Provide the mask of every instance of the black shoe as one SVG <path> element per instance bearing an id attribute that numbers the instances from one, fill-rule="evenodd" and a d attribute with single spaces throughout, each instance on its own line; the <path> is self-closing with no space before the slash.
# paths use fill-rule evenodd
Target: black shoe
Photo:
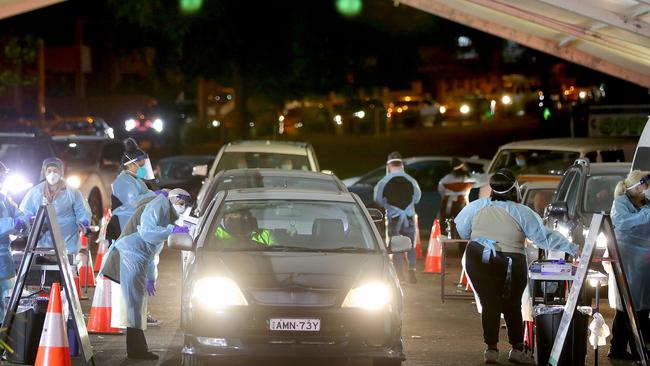
<path id="1" fill-rule="evenodd" d="M 609 354 L 608 352 L 607 357 L 611 359 L 622 360 L 633 360 L 638 359 L 633 356 L 630 352 L 624 351 L 618 351 L 610 349 Z"/>
<path id="2" fill-rule="evenodd" d="M 159 358 L 160 357 L 156 354 L 151 352 L 146 352 L 133 354 L 129 354 L 126 356 L 130 359 L 147 360 L 158 360 Z"/>
<path id="3" fill-rule="evenodd" d="M 416 284 L 417 283 L 416 272 L 415 270 L 409 270 L 409 283 L 414 284 Z"/>

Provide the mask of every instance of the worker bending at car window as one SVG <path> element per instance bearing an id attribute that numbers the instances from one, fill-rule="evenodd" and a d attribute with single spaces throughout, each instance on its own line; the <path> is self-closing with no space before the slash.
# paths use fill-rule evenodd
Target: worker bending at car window
<path id="1" fill-rule="evenodd" d="M 6 190 L 2 189 L 0 191 L 0 301 L 0 315 L 4 319 L 5 312 L 4 299 L 10 296 L 15 283 L 16 272 L 11 253 L 10 245 L 11 243 L 9 235 L 15 232 L 27 229 L 26 218 L 10 197 L 3 193 Z M 0 186 L 4 186 L 4 182 L 8 174 L 8 168 L 0 161 Z"/>
<path id="2" fill-rule="evenodd" d="M 227 242 L 235 242 L 238 244 L 252 243 L 264 245 L 274 245 L 276 241 L 274 236 L 270 230 L 266 229 L 259 229 L 257 220 L 249 210 L 240 210 L 226 213 L 215 232 L 215 237 L 220 240 Z"/>
<path id="3" fill-rule="evenodd" d="M 124 142 L 125 150 L 122 157 L 122 163 L 123 169 L 112 184 L 112 214 L 119 222 L 119 231 L 113 219 L 112 221 L 112 229 L 108 239 L 116 240 L 127 223 L 129 219 L 134 213 L 139 201 L 148 197 L 154 197 L 155 193 L 147 188 L 144 179 L 153 178 L 153 173 L 147 170 L 148 155 L 139 148 L 135 140 L 131 138 L 127 138 Z"/>
<path id="4" fill-rule="evenodd" d="M 143 330 L 146 329 L 146 322 L 147 294 L 155 294 L 154 282 L 151 277 L 151 265 L 156 254 L 160 252 L 164 242 L 171 233 L 189 233 L 189 228 L 181 226 L 177 226 L 173 224 L 178 218 L 178 213 L 189 204 L 189 194 L 182 190 L 176 189 L 169 192 L 169 197 L 159 195 L 146 204 L 140 217 L 140 222 L 136 231 L 117 240 L 108 252 L 114 250 L 119 252 L 120 263 L 119 268 L 120 286 L 126 302 L 128 323 L 127 330 L 127 354 L 129 358 L 154 360 L 159 358 L 156 354 L 149 352 Z"/>
<path id="5" fill-rule="evenodd" d="M 650 182 L 650 172 L 635 170 L 630 172 L 626 179 L 618 183 L 615 189 L 615 197 L 611 211 L 611 217 L 621 260 L 623 266 L 640 327 L 646 340 L 650 337 L 648 333 L 650 306 L 650 210 L 646 196 Z M 631 335 L 628 317 L 620 300 L 620 296 L 615 284 L 612 271 L 610 269 L 609 294 L 610 304 L 617 310 L 612 327 L 611 347 L 607 357 L 615 359 L 640 360 L 639 353 Z M 627 351 L 629 342 L 631 353 Z"/>
<path id="6" fill-rule="evenodd" d="M 575 257 L 579 247 L 570 242 L 560 234 L 544 227 L 541 218 L 530 208 L 520 203 L 521 193 L 514 174 L 509 169 L 500 169 L 490 178 L 491 196 L 474 201 L 465 207 L 457 216 L 455 220 L 457 230 L 461 238 L 470 240 L 465 252 L 466 260 L 466 271 L 482 305 L 482 322 L 484 341 L 487 346 L 484 356 L 485 363 L 498 363 L 499 352 L 497 348 L 500 324 L 500 316 L 502 312 L 507 325 L 509 343 L 513 346 L 508 357 L 509 362 L 523 364 L 534 364 L 533 358 L 524 352 L 522 309 L 522 295 L 527 284 L 527 265 L 525 253 L 525 240 L 529 239 L 540 248 L 564 251 Z"/>
<path id="7" fill-rule="evenodd" d="M 67 250 L 67 254 L 76 255 L 81 248 L 80 229 L 87 232 L 90 222 L 91 213 L 88 203 L 79 190 L 66 185 L 64 178 L 64 164 L 59 158 L 49 158 L 44 160 L 41 173 L 41 179 L 46 179 L 30 189 L 21 202 L 20 209 L 27 217 L 34 217 L 41 205 L 49 205 L 54 208 L 63 239 Z M 42 235 L 38 247 L 50 248 L 54 247 L 51 235 Z"/>
<path id="8" fill-rule="evenodd" d="M 393 152 L 388 155 L 387 162 L 387 168 L 388 174 L 378 182 L 374 189 L 374 200 L 377 205 L 384 208 L 387 216 L 389 220 L 388 225 L 388 233 L 389 237 L 400 235 L 408 236 L 414 246 L 416 229 L 414 222 L 415 210 L 415 206 L 419 201 L 421 197 L 421 191 L 416 180 L 404 171 L 404 166 L 401 155 L 397 152 Z M 409 270 L 409 279 L 410 283 L 416 283 L 416 254 L 413 246 L 407 253 Z M 403 278 L 403 263 L 404 259 L 403 255 L 394 255 L 394 264 L 401 281 Z"/>
<path id="9" fill-rule="evenodd" d="M 447 230 L 452 229 L 452 237 L 458 237 L 453 224 L 453 220 L 458 213 L 466 206 L 469 201 L 469 197 L 470 191 L 475 182 L 466 168 L 465 164 L 457 158 L 453 158 L 451 162 L 452 171 L 441 179 L 438 184 L 438 191 L 441 197 L 440 213 L 439 214 L 441 226 L 441 234 L 448 235 Z M 447 222 L 448 218 L 450 220 L 448 228 Z"/>

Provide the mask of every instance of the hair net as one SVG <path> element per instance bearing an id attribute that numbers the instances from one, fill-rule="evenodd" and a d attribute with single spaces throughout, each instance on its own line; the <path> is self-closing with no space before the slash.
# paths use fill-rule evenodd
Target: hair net
<path id="1" fill-rule="evenodd" d="M 169 191 L 168 196 L 169 199 L 172 204 L 177 204 L 178 201 L 181 200 L 187 203 L 190 203 L 191 199 L 191 195 L 186 191 L 180 188 L 176 188 Z"/>
<path id="2" fill-rule="evenodd" d="M 45 179 L 46 174 L 45 173 L 48 167 L 52 166 L 56 167 L 60 170 L 61 176 L 62 179 L 64 176 L 64 162 L 60 159 L 55 157 L 51 157 L 44 160 L 42 166 L 41 175 L 41 179 Z"/>

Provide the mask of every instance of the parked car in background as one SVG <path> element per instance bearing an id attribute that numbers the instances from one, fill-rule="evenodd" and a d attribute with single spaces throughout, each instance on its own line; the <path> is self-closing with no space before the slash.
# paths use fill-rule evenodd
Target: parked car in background
<path id="1" fill-rule="evenodd" d="M 212 365 L 217 359 L 242 358 L 308 357 L 313 358 L 370 359 L 375 366 L 399 366 L 405 358 L 402 343 L 402 289 L 388 254 L 402 253 L 412 247 L 410 240 L 404 237 L 392 237 L 387 246 L 373 224 L 373 220 L 359 198 L 349 193 L 307 191 L 263 188 L 225 191 L 219 193 L 198 227 L 188 264 L 183 274 L 181 328 L 183 334 L 182 365 Z M 251 233 L 264 233 L 267 242 L 256 241 Z M 187 246 L 177 246 L 173 235 L 169 240 L 172 248 L 188 250 Z M 231 227 L 239 233 L 235 236 L 223 234 Z"/>
<path id="2" fill-rule="evenodd" d="M 104 208 L 111 208 L 111 185 L 121 170 L 121 158 L 125 147 L 121 141 L 105 137 L 89 136 L 56 136 L 52 138 L 57 154 L 65 163 L 66 170 L 65 177 L 68 185 L 79 189 L 88 202 L 92 213 L 92 222 L 95 226 L 100 224 Z"/>
<path id="3" fill-rule="evenodd" d="M 67 136 L 71 135 L 96 136 L 114 138 L 114 130 L 101 118 L 93 116 L 79 116 L 77 117 L 62 117 L 51 123 L 47 130 L 50 135 L 55 136 Z"/>
<path id="4" fill-rule="evenodd" d="M 221 171 L 211 182 L 209 186 L 206 190 L 205 196 L 200 205 L 195 206 L 194 212 L 197 217 L 202 215 L 207 209 L 210 203 L 218 192 L 227 190 L 253 188 L 274 188 L 293 189 L 334 192 L 348 192 L 347 188 L 335 175 L 317 172 L 292 170 L 272 169 L 236 169 L 232 170 Z"/>
<path id="5" fill-rule="evenodd" d="M 420 232 L 429 233 L 433 224 L 434 219 L 438 216 L 441 200 L 438 190 L 438 183 L 444 176 L 452 171 L 451 163 L 452 157 L 423 156 L 419 157 L 404 158 L 405 171 L 416 179 L 422 191 L 422 198 L 415 208 L 418 215 Z M 358 194 L 364 204 L 368 207 L 377 208 L 373 196 L 375 186 L 386 174 L 386 167 L 382 165 L 357 179 L 353 178 L 348 180 L 348 189 L 352 192 Z M 479 176 L 485 171 L 488 161 L 476 158 L 460 158 L 466 164 L 471 174 Z"/>
<path id="6" fill-rule="evenodd" d="M 156 165 L 156 175 L 159 179 L 158 186 L 161 188 L 182 188 L 189 192 L 192 197 L 196 197 L 202 185 L 204 177 L 196 176 L 192 174 L 194 166 L 208 164 L 215 160 L 213 155 L 185 155 L 181 156 L 174 156 L 161 159 Z"/>
<path id="7" fill-rule="evenodd" d="M 14 133 L 0 132 L 0 160 L 6 165 L 9 170 L 9 174 L 6 179 L 2 188 L 5 193 L 12 197 L 12 198 L 18 205 L 29 189 L 41 181 L 41 170 L 43 161 L 47 158 L 57 156 L 51 137 L 41 131 L 33 131 L 35 132 Z"/>
<path id="8" fill-rule="evenodd" d="M 627 176 L 631 167 L 631 163 L 591 163 L 586 159 L 579 159 L 567 169 L 558 186 L 552 201 L 546 212 L 545 221 L 548 226 L 557 230 L 578 245 L 583 245 L 593 214 L 598 213 L 609 213 L 614 200 L 614 192 L 616 184 Z M 599 241 L 596 248 L 604 251 L 606 243 Z"/>
<path id="9" fill-rule="evenodd" d="M 217 173 L 224 170 L 260 168 L 283 169 L 310 171 L 320 171 L 319 164 L 312 146 L 308 143 L 283 141 L 248 141 L 229 142 L 221 148 L 209 169 L 207 164 L 194 167 L 193 174 L 205 177 L 204 183 L 197 197 L 197 201 L 199 205 L 211 180 Z"/>

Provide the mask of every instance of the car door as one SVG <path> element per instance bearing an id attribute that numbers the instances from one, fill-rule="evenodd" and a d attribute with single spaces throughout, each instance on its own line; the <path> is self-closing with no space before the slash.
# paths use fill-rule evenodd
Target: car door
<path id="1" fill-rule="evenodd" d="M 551 217 L 552 224 L 557 220 L 558 227 L 562 227 L 564 231 L 568 230 L 568 234 L 575 235 L 574 231 L 578 229 L 582 229 L 579 216 L 580 212 L 581 196 L 581 187 L 583 186 L 586 174 L 586 166 L 575 164 L 567 170 L 558 187 L 558 189 L 554 198 L 554 202 L 562 202 L 566 203 L 567 209 L 567 213 L 565 217 Z"/>
<path id="2" fill-rule="evenodd" d="M 640 137 L 636 150 L 633 161 L 631 170 L 635 170 L 650 171 L 650 116 Z"/>
<path id="3" fill-rule="evenodd" d="M 386 166 L 381 166 L 371 171 L 365 175 L 357 182 L 350 187 L 349 186 L 349 191 L 355 193 L 359 196 L 366 207 L 378 208 L 374 202 L 374 188 L 377 183 L 386 175 Z"/>

